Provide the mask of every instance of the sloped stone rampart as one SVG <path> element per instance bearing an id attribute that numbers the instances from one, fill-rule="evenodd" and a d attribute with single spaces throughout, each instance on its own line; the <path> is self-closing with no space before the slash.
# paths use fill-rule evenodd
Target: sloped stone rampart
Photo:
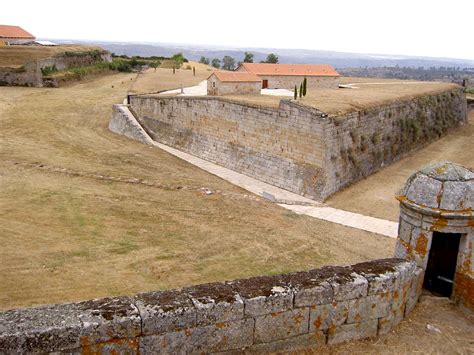
<path id="1" fill-rule="evenodd" d="M 170 97 L 139 95 L 130 97 L 130 107 L 136 114 L 136 119 L 154 140 L 278 187 L 320 201 L 346 186 L 369 175 L 398 160 L 406 154 L 439 138 L 450 129 L 464 124 L 467 119 L 467 106 L 463 90 L 459 88 L 384 104 L 340 115 L 327 115 L 322 111 L 291 100 L 281 100 L 278 108 L 260 107 L 219 97 Z"/>

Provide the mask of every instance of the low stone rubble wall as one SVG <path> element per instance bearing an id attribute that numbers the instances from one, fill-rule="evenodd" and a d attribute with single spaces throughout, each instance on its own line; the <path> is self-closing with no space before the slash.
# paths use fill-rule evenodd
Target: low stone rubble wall
<path id="1" fill-rule="evenodd" d="M 385 334 L 401 321 L 414 307 L 421 291 L 422 271 L 415 263 L 397 259 L 384 259 L 348 266 L 330 266 L 308 271 L 199 285 L 181 289 L 145 293 L 132 297 L 116 297 L 69 304 L 53 305 L 38 308 L 13 310 L 0 313 L 0 353 L 56 352 L 61 353 L 169 353 L 173 354 L 227 352 L 237 353 L 285 350 L 320 346 Z"/>

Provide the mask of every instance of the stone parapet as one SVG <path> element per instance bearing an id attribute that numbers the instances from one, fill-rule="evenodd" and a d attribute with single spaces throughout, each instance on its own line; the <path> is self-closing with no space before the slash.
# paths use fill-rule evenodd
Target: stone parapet
<path id="1" fill-rule="evenodd" d="M 0 314 L 0 353 L 145 353 L 209 353 L 230 351 L 234 353 L 293 350 L 376 336 L 387 332 L 400 322 L 416 303 L 419 295 L 421 270 L 414 263 L 396 259 L 384 259 L 348 266 L 329 266 L 308 271 L 199 285 L 180 289 L 144 293 L 131 297 L 108 298 L 76 303 L 7 311 Z"/>

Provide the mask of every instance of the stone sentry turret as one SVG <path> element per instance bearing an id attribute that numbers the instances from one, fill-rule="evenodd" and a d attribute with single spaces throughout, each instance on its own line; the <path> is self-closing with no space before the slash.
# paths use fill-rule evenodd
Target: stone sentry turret
<path id="1" fill-rule="evenodd" d="M 436 295 L 446 296 L 469 308 L 474 309 L 474 274 L 473 270 L 474 216 L 473 210 L 474 204 L 474 174 L 473 170 L 451 162 L 439 162 L 428 166 L 414 173 L 408 180 L 397 198 L 400 202 L 400 209 L 399 230 L 395 254 L 396 257 L 413 260 L 425 271 L 423 287 Z"/>

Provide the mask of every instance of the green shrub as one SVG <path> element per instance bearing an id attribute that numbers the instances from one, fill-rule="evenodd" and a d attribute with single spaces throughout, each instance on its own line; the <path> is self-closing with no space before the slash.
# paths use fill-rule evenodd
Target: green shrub
<path id="1" fill-rule="evenodd" d="M 41 68 L 41 71 L 44 76 L 47 76 L 58 71 L 56 66 L 55 64 L 52 66 L 48 66 Z"/>
<path id="2" fill-rule="evenodd" d="M 374 145 L 376 145 L 380 143 L 381 137 L 380 133 L 376 132 L 374 132 L 372 136 L 371 140 Z"/>

